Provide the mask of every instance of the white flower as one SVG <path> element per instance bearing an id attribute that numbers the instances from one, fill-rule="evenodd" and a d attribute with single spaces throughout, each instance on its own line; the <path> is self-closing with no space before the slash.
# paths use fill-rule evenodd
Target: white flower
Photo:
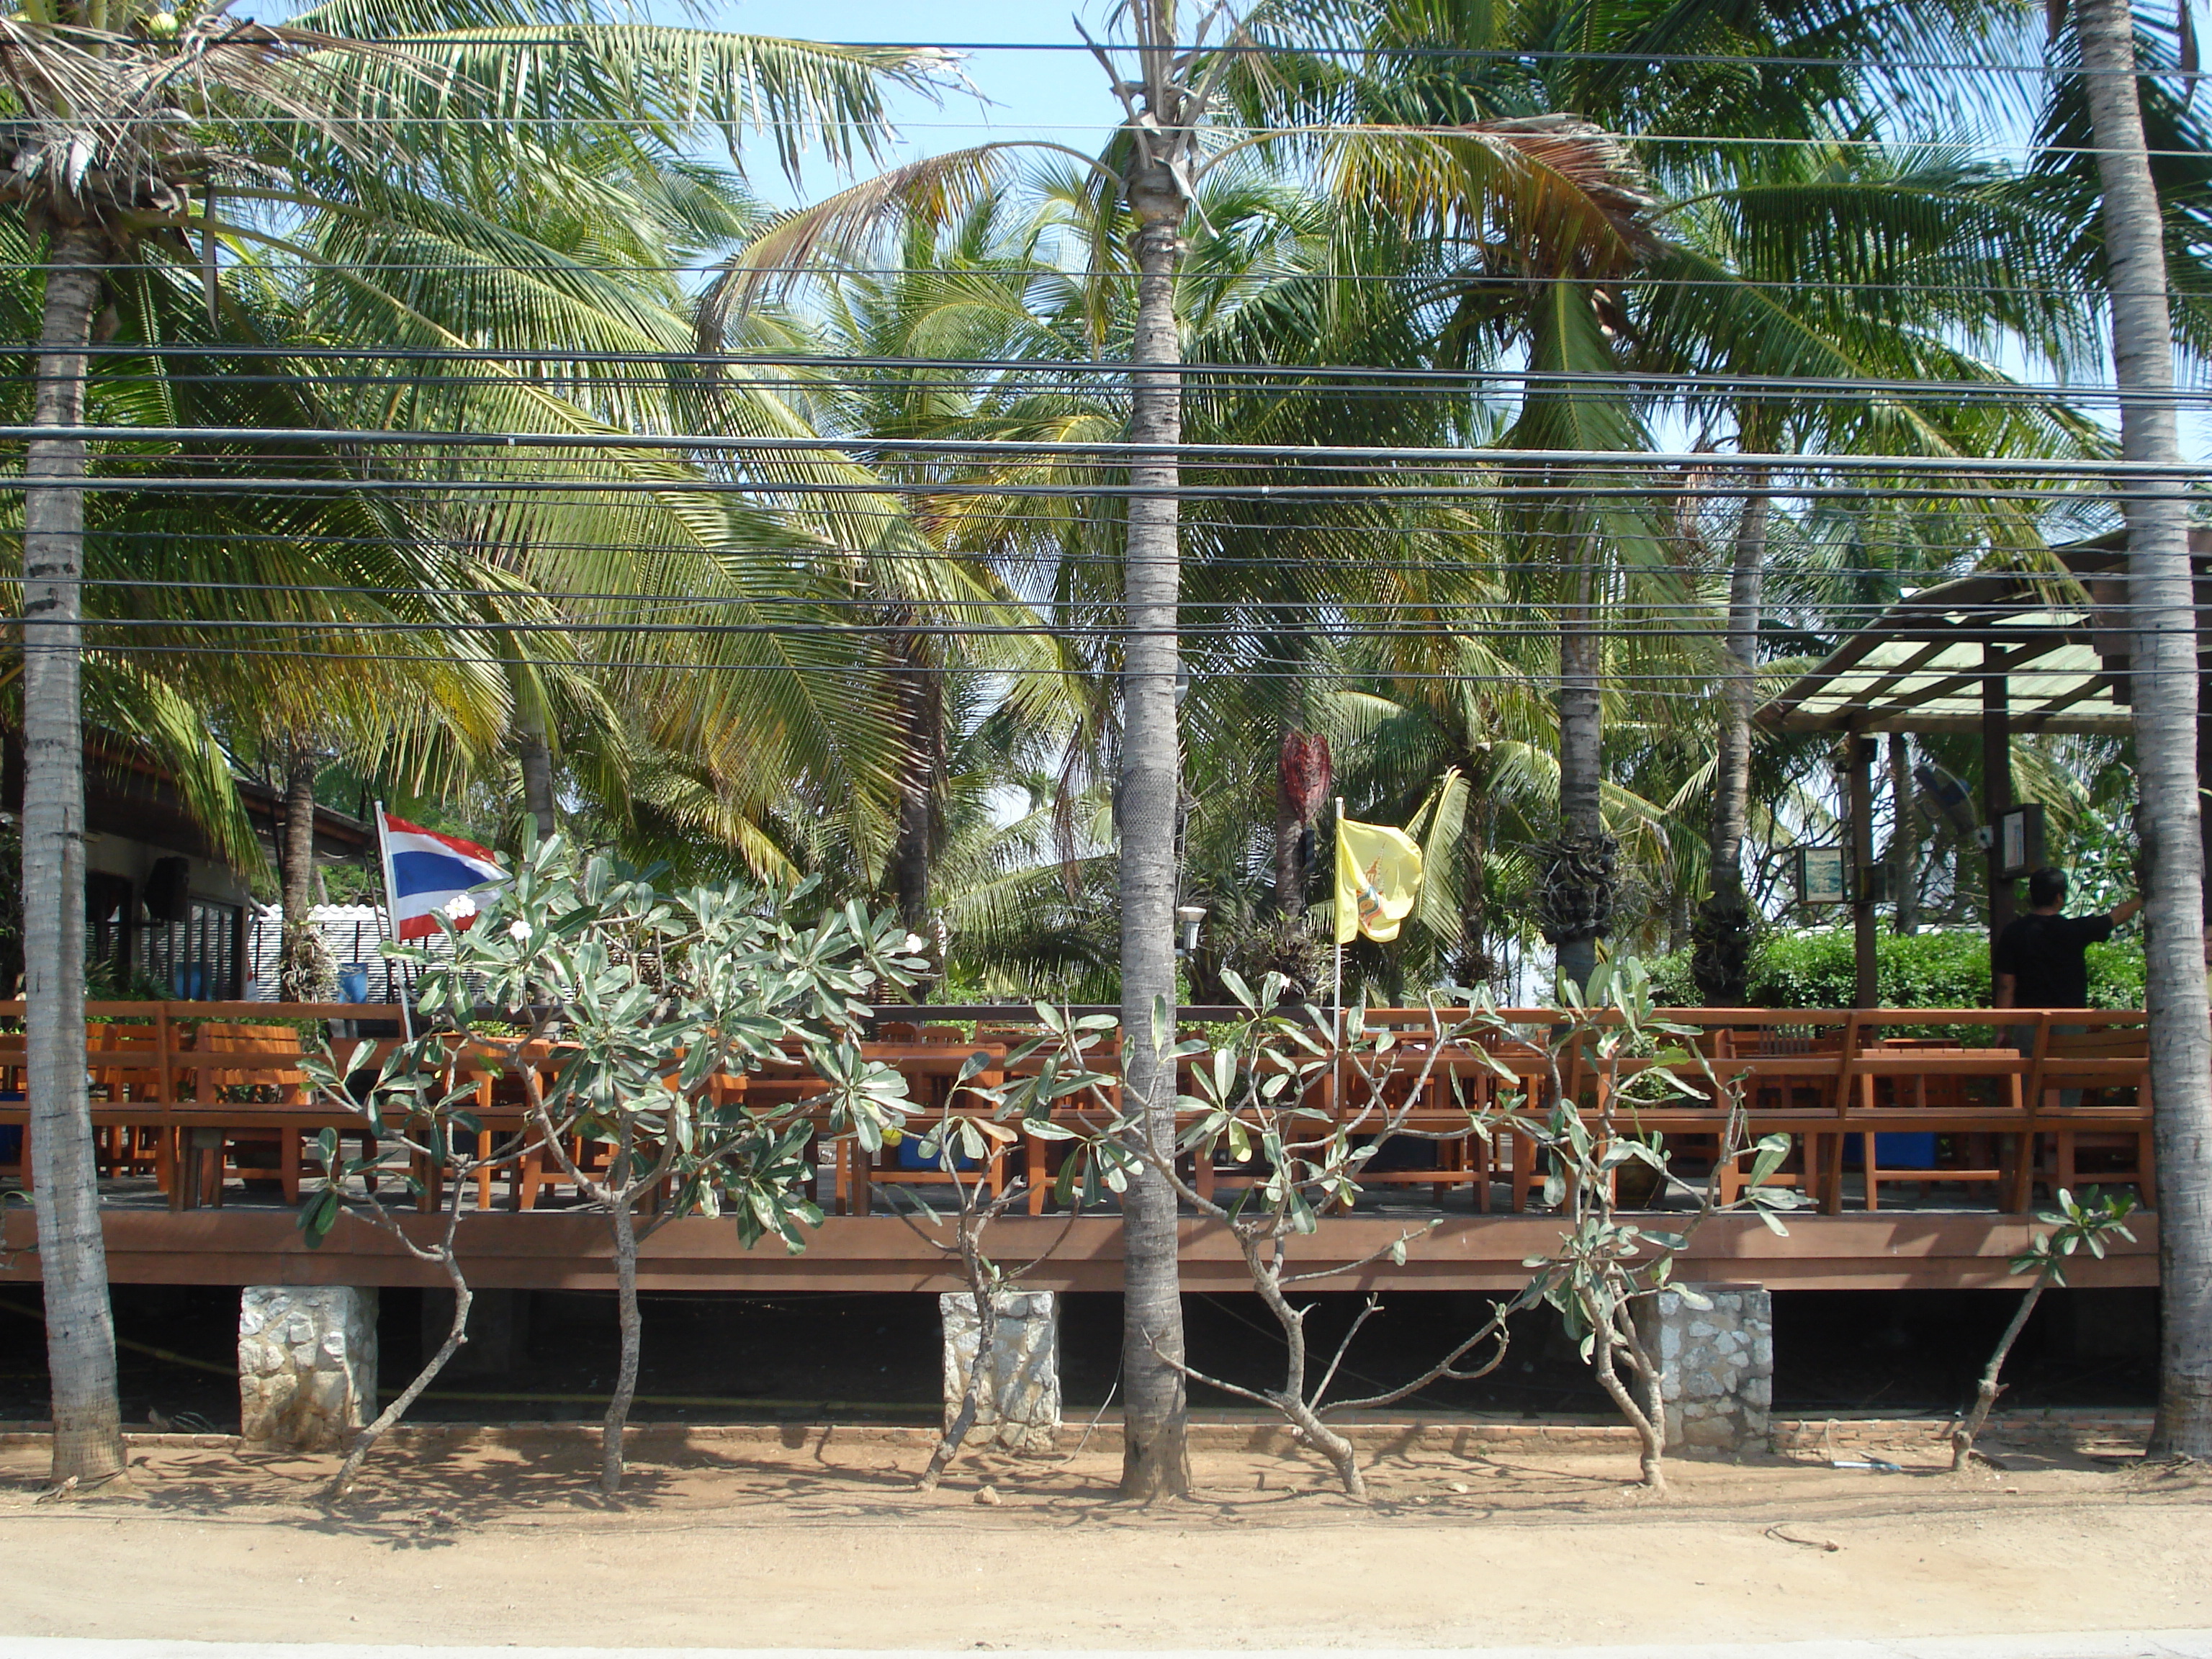
<path id="1" fill-rule="evenodd" d="M 526 944 L 532 936 L 532 930 L 526 921 L 518 920 L 510 923 L 507 932 L 510 938 L 519 942 Z"/>
<path id="2" fill-rule="evenodd" d="M 906 952 L 911 954 L 921 954 L 926 948 L 926 941 L 918 934 L 908 933 L 905 938 L 903 948 Z"/>
<path id="3" fill-rule="evenodd" d="M 478 914 L 478 905 L 468 893 L 461 893 L 448 901 L 443 908 L 444 914 L 455 920 L 474 916 Z"/>

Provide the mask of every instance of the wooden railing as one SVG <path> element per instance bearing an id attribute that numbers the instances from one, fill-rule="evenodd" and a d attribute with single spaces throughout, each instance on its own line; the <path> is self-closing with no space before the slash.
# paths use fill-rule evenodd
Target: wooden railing
<path id="1" fill-rule="evenodd" d="M 2027 1209 L 2037 1185 L 2130 1184 L 2154 1203 L 2147 1028 L 2141 1011 L 1683 1009 L 1665 1017 L 1690 1028 L 1713 1076 L 1745 1106 L 1751 1135 L 1789 1134 L 1794 1153 L 1774 1179 L 1796 1185 L 1832 1213 L 1844 1206 L 1846 1164 L 1856 1163 L 1863 1206 L 1878 1209 L 1884 1184 L 1944 1182 L 1992 1189 L 1999 1209 Z M 325 1127 L 363 1136 L 359 1115 L 311 1097 L 298 1064 L 301 1025 L 321 1020 L 392 1023 L 398 1012 L 389 1005 L 103 1002 L 89 1005 L 87 1059 L 103 1166 L 114 1174 L 155 1176 L 176 1208 L 220 1200 L 228 1176 L 267 1177 L 297 1199 L 304 1138 Z M 1379 1157 L 1364 1178 L 1370 1183 L 1463 1190 L 1485 1211 L 1498 1182 L 1516 1210 L 1527 1207 L 1543 1176 L 1540 1149 L 1509 1128 L 1490 1140 L 1464 1133 L 1469 1110 L 1495 1109 L 1502 1085 L 1492 1064 L 1468 1044 L 1429 1061 L 1423 1036 L 1462 1018 L 1463 1010 L 1368 1010 L 1367 1023 L 1396 1027 L 1402 1042 L 1382 1079 L 1429 1068 L 1406 1125 L 1435 1139 L 1435 1164 L 1392 1169 Z M 949 1095 L 960 1061 L 979 1050 L 988 1057 L 980 1084 L 994 1082 L 1036 1019 L 1020 1007 L 880 1008 L 866 1054 L 900 1068 L 929 1109 L 983 1110 L 973 1091 Z M 1659 1134 L 1692 1159 L 1717 1145 L 1720 1109 L 1710 1088 L 1652 1104 L 1607 1098 L 1607 1079 L 1572 1055 L 1561 1081 L 1609 1133 Z M 842 1139 L 835 1143 L 835 1208 L 866 1211 L 882 1187 L 945 1178 L 894 1152 L 866 1156 Z M 1485 1043 L 1516 1078 L 1530 1110 L 1548 1107 L 1553 1079 L 1539 1045 L 1562 1017 L 1548 1008 L 1503 1011 L 1528 1041 Z M 475 1078 L 489 1134 L 520 1129 L 518 1079 L 483 1050 L 456 1051 L 457 1067 Z M 0 1002 L 0 1134 L 27 1125 L 20 1002 Z M 1030 1135 L 985 1172 L 994 1183 L 1021 1172 L 1033 1213 L 1047 1207 L 1056 1145 Z M 797 1103 L 821 1088 L 798 1057 L 726 1080 L 729 1093 Z M 542 1156 L 517 1161 L 509 1201 L 526 1209 L 556 1176 Z M 1192 1173 L 1201 1188 L 1250 1178 L 1250 1170 L 1206 1158 Z M 1337 1087 L 1317 1095 L 1351 1112 L 1362 1103 L 1347 1067 Z M 0 1175 L 26 1173 L 27 1133 L 12 1154 L 0 1144 Z M 1200 1006 L 1178 1011 L 1186 1029 L 1242 1012 Z M 1741 1193 L 1741 1170 L 1721 1171 L 1724 1198 Z"/>

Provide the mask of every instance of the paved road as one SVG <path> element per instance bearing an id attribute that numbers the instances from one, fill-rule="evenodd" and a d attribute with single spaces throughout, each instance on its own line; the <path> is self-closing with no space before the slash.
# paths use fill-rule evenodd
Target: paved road
<path id="1" fill-rule="evenodd" d="M 2212 1629 L 2131 1632 L 2088 1632 L 1965 1638 L 1951 1637 L 1677 1645 L 1632 1645 L 1570 1648 L 1226 1650 L 1144 1650 L 1143 1659 L 1433 1659 L 1444 1651 L 1477 1653 L 1484 1659 L 2212 1659 Z M 593 1647 L 449 1647 L 398 1644 L 234 1643 L 0 1636 L 0 1659 L 856 1659 L 855 1650 L 617 1649 Z M 992 1659 L 1129 1659 L 1129 1650 L 992 1650 Z M 975 1659 L 976 1649 L 954 1651 L 887 1650 L 884 1659 Z"/>

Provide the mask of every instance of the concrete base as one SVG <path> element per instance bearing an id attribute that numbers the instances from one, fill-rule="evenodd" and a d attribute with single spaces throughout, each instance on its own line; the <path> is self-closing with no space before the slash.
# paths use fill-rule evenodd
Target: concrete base
<path id="1" fill-rule="evenodd" d="M 463 1377 L 503 1375 L 523 1370 L 527 1362 L 531 1322 L 531 1292 L 526 1290 L 495 1289 L 473 1291 L 466 1342 L 459 1349 L 441 1375 L 448 1377 Z M 454 1297 L 450 1290 L 429 1289 L 423 1291 L 421 1325 L 422 1352 L 426 1362 L 445 1341 L 451 1327 Z"/>
<path id="2" fill-rule="evenodd" d="M 334 1286 L 246 1286 L 241 1292 L 238 1347 L 242 1442 L 258 1449 L 321 1451 L 343 1450 L 377 1411 L 377 1291 Z"/>
<path id="3" fill-rule="evenodd" d="M 997 1303 L 996 1342 L 980 1380 L 977 1417 L 967 1440 L 969 1446 L 1030 1455 L 1054 1450 L 1060 1422 L 1058 1305 L 1055 1294 L 1035 1291 L 1001 1293 Z M 965 1291 L 941 1293 L 945 1418 L 948 1427 L 959 1410 L 980 1334 L 974 1298 Z"/>
<path id="4" fill-rule="evenodd" d="M 1638 1335 L 1659 1363 L 1668 1448 L 1671 1453 L 1726 1456 L 1766 1450 L 1770 1441 L 1774 1329 L 1771 1294 L 1758 1285 L 1678 1285 L 1637 1304 Z"/>

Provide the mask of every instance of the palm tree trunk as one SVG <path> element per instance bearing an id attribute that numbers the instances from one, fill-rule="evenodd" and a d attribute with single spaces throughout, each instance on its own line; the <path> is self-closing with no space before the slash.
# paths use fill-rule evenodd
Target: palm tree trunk
<path id="1" fill-rule="evenodd" d="M 915 641 L 896 641 L 893 647 L 899 659 L 891 676 L 901 748 L 898 763 L 896 820 L 886 884 L 892 892 L 901 921 L 909 932 L 927 939 L 931 935 L 931 871 L 936 787 L 945 759 L 944 706 L 940 682 L 920 659 Z M 926 987 L 918 983 L 913 993 L 915 1001 L 927 1000 Z"/>
<path id="2" fill-rule="evenodd" d="M 2140 483 L 2123 498 L 2130 551 L 2131 704 L 2141 801 L 2137 818 L 2148 866 L 2148 997 L 2159 1197 L 2163 1340 L 2160 1406 L 2149 1446 L 2151 1455 L 2212 1456 L 2212 1075 L 2203 942 L 2203 901 L 2196 752 L 2199 684 L 2185 489 L 2179 478 Z M 2124 453 L 2128 460 L 2180 468 L 2161 212 L 2149 167 L 2136 81 L 2132 13 L 2125 0 L 2078 0 L 2076 23 L 2103 192 L 2102 208 Z"/>
<path id="3" fill-rule="evenodd" d="M 557 804 L 554 780 L 551 748 L 543 709 L 533 703 L 518 706 L 516 742 L 524 805 L 532 821 L 538 840 L 549 839 L 558 829 Z"/>
<path id="4" fill-rule="evenodd" d="M 1722 725 L 1718 742 L 1711 837 L 1713 894 L 1742 899 L 1741 846 L 1745 830 L 1749 787 L 1752 720 L 1757 707 L 1757 644 L 1761 619 L 1764 562 L 1771 507 L 1767 472 L 1762 468 L 1747 476 L 1748 489 L 1733 548 Z"/>
<path id="5" fill-rule="evenodd" d="M 1462 880 L 1463 923 L 1462 982 L 1473 985 L 1479 981 L 1497 988 L 1501 962 L 1490 955 L 1487 921 L 1486 850 L 1490 825 L 1489 775 L 1486 762 L 1471 756 L 1463 762 L 1472 793 L 1464 823 L 1462 843 L 1464 866 Z"/>
<path id="6" fill-rule="evenodd" d="M 1892 856 L 1894 905 L 1893 932 L 1903 936 L 1916 933 L 1918 924 L 1918 872 L 1916 858 L 1920 837 L 1907 734 L 1893 732 L 1888 743 L 1893 816 Z"/>
<path id="7" fill-rule="evenodd" d="M 53 1479 L 92 1485 L 124 1471 L 114 1344 L 85 1067 L 84 981 L 85 873 L 81 669 L 83 501 L 86 446 L 78 437 L 48 437 L 27 444 L 24 514 L 24 721 L 26 758 L 21 854 L 26 960 L 26 1044 L 40 1267 L 43 1279 L 52 1395 Z M 33 419 L 41 428 L 82 425 L 89 329 L 100 296 L 106 240 L 88 227 L 59 228 L 52 238 Z"/>
<path id="8" fill-rule="evenodd" d="M 1280 915 L 1294 921 L 1306 913 L 1304 843 L 1305 826 L 1297 804 L 1291 800 L 1288 787 L 1278 779 L 1274 832 L 1273 888 L 1275 904 Z M 1282 735 L 1279 733 L 1279 753 Z"/>
<path id="9" fill-rule="evenodd" d="M 1167 1152 L 1174 1145 L 1175 1070 L 1155 1036 L 1172 1041 L 1176 988 L 1172 917 L 1176 898 L 1176 822 L 1181 777 L 1176 693 L 1180 572 L 1176 459 L 1171 453 L 1132 464 L 1125 557 L 1125 641 L 1118 817 L 1124 1114 L 1152 1146 Z M 1120 1491 L 1124 1498 L 1144 1500 L 1188 1492 L 1183 1337 L 1176 1194 L 1163 1173 L 1140 1162 L 1123 1198 L 1125 1460 Z M 1138 219 L 1138 306 L 1133 348 L 1132 441 L 1139 446 L 1175 446 L 1181 438 L 1180 342 L 1174 301 L 1185 205 L 1165 167 L 1153 166 L 1137 175 L 1128 194 Z M 1156 1033 L 1155 1006 L 1164 1000 L 1170 1010 L 1164 1033 Z"/>
<path id="10" fill-rule="evenodd" d="M 315 948 L 311 918 L 314 890 L 313 846 L 317 778 L 323 756 L 311 742 L 298 739 L 289 746 L 285 763 L 281 899 L 284 918 L 279 973 L 279 998 L 284 1001 L 313 1001 L 325 993 L 322 953 Z"/>
<path id="11" fill-rule="evenodd" d="M 1752 722 L 1757 702 L 1757 643 L 1761 618 L 1764 563 L 1771 507 L 1768 471 L 1758 468 L 1747 475 L 1747 490 L 1734 543 L 1719 732 L 1709 836 L 1711 894 L 1704 907 L 1702 948 L 1698 957 L 1699 991 L 1710 1006 L 1741 1006 L 1745 998 L 1749 919 L 1742 885 L 1741 860 L 1749 789 Z"/>
<path id="12" fill-rule="evenodd" d="M 1601 672 L 1601 639 L 1597 630 L 1595 537 L 1584 537 L 1581 544 L 1582 569 L 1573 577 L 1577 598 L 1565 618 L 1560 637 L 1559 734 L 1559 806 L 1564 839 L 1578 846 L 1588 846 L 1602 838 L 1601 781 L 1602 726 Z M 1586 984 L 1595 967 L 1595 933 L 1578 932 L 1558 943 L 1559 975 L 1578 985 Z"/>

